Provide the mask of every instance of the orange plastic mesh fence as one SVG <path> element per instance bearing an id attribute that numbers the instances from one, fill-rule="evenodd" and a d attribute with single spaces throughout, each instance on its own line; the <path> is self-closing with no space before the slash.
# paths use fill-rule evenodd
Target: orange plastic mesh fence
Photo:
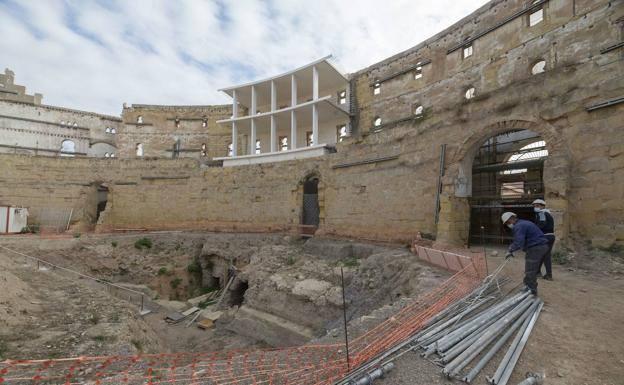
<path id="1" fill-rule="evenodd" d="M 48 384 L 68 385 L 79 384 L 108 385 L 116 384 L 149 385 L 165 384 L 250 385 L 266 384 L 273 385 L 330 385 L 347 374 L 347 363 L 343 344 L 328 344 L 324 345 L 307 345 L 293 348 L 247 351 L 225 351 L 206 353 L 185 353 L 124 356 L 86 357 L 44 360 L 8 360 L 0 363 L 0 385 Z M 351 370 L 405 340 L 421 329 L 427 320 L 451 304 L 474 290 L 485 275 L 485 263 L 482 255 L 467 257 L 458 254 L 419 247 L 419 257 L 427 260 L 427 252 L 432 263 L 454 260 L 464 266 L 438 287 L 415 300 L 396 314 L 350 343 Z M 461 256 L 461 262 L 456 261 Z"/>

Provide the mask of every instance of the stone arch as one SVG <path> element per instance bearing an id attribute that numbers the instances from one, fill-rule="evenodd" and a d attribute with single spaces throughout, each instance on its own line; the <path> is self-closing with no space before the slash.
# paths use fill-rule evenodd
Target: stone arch
<path id="1" fill-rule="evenodd" d="M 440 212 L 436 238 L 438 243 L 445 245 L 465 245 L 468 241 L 468 231 L 470 219 L 470 208 L 468 200 L 472 193 L 472 165 L 478 149 L 487 139 L 512 130 L 529 130 L 539 135 L 544 139 L 549 155 L 544 164 L 544 180 L 545 196 L 558 224 L 556 231 L 559 240 L 565 240 L 568 234 L 568 203 L 567 198 L 569 186 L 570 151 L 567 145 L 558 133 L 556 128 L 544 120 L 528 120 L 519 118 L 487 123 L 483 125 L 469 128 L 470 135 L 466 136 L 464 140 L 455 146 L 455 151 L 450 154 L 442 184 Z"/>

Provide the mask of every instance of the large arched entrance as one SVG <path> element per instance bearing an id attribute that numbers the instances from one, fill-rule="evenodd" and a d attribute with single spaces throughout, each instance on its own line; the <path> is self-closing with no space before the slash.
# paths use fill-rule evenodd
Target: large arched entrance
<path id="1" fill-rule="evenodd" d="M 556 224 L 555 231 L 558 241 L 565 241 L 569 233 L 568 212 L 568 191 L 570 180 L 569 149 L 556 128 L 548 122 L 537 119 L 533 121 L 516 119 L 501 121 L 487 121 L 482 124 L 471 127 L 467 135 L 447 151 L 449 155 L 441 188 L 439 219 L 436 234 L 436 241 L 439 245 L 458 246 L 481 242 L 481 227 L 489 223 L 491 234 L 499 238 L 490 238 L 490 242 L 501 242 L 500 236 L 496 231 L 504 230 L 494 210 L 501 212 L 504 208 L 519 211 L 523 207 L 511 207 L 515 204 L 526 205 L 534 197 L 544 197 L 555 219 Z M 539 170 L 542 183 L 540 192 L 538 180 L 534 180 Z M 476 209 L 491 209 L 492 213 L 472 212 Z M 473 177 L 473 169 L 482 175 Z M 473 189 L 473 183 L 481 184 Z M 526 172 L 511 171 L 526 169 Z M 548 150 L 540 154 L 534 152 Z M 504 144 L 505 140 L 513 143 Z M 484 153 L 480 159 L 480 151 Z M 488 199 L 488 187 L 490 192 Z"/>
<path id="2" fill-rule="evenodd" d="M 538 198 L 543 199 L 545 195 L 544 180 L 544 163 L 548 156 L 545 140 L 537 133 L 526 129 L 509 131 L 488 138 L 477 150 L 472 167 L 472 193 L 469 199 L 470 211 L 469 244 L 507 244 L 511 238 L 511 233 L 501 225 L 500 218 L 501 214 L 506 211 L 513 211 L 521 218 L 532 220 L 533 216 L 532 201 Z"/>

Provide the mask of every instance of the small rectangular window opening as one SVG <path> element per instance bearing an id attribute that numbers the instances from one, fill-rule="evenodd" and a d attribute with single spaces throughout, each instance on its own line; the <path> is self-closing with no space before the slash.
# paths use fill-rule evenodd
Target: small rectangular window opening
<path id="1" fill-rule="evenodd" d="M 347 99 L 346 98 L 346 90 L 341 90 L 343 91 L 338 92 L 338 100 L 340 105 L 346 104 Z"/>
<path id="2" fill-rule="evenodd" d="M 260 140 L 256 140 L 255 149 L 255 154 L 260 154 L 261 152 L 261 142 Z"/>
<path id="3" fill-rule="evenodd" d="M 313 132 L 311 131 L 307 131 L 306 134 L 306 146 L 308 146 L 309 147 L 314 145 L 313 138 Z"/>
<path id="4" fill-rule="evenodd" d="M 347 127 L 347 126 L 343 124 L 344 125 L 338 125 L 337 128 L 337 142 L 341 142 L 348 136 Z"/>
<path id="5" fill-rule="evenodd" d="M 233 144 L 231 143 L 229 143 L 227 147 L 227 156 L 229 157 L 233 156 Z"/>
<path id="6" fill-rule="evenodd" d="M 423 77 L 422 70 L 422 65 L 419 63 L 418 62 L 415 70 L 414 77 L 415 79 L 419 79 Z"/>
<path id="7" fill-rule="evenodd" d="M 538 24 L 543 21 L 543 7 L 539 9 L 534 11 L 529 15 L 529 26 L 534 26 Z"/>
<path id="8" fill-rule="evenodd" d="M 381 84 L 379 83 L 375 83 L 373 86 L 373 94 L 375 95 L 379 95 L 381 91 Z"/>
<path id="9" fill-rule="evenodd" d="M 463 48 L 463 58 L 465 59 L 473 55 L 473 46 L 472 44 Z"/>

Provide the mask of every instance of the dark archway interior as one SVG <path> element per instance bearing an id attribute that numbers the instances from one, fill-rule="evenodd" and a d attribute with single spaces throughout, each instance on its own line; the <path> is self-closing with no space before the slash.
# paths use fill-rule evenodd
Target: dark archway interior
<path id="1" fill-rule="evenodd" d="M 229 306 L 241 306 L 243 303 L 245 294 L 249 286 L 247 281 L 241 281 L 232 288 L 229 301 Z"/>
<path id="2" fill-rule="evenodd" d="M 96 224 L 99 219 L 101 214 L 106 208 L 107 203 L 108 199 L 108 192 L 109 192 L 108 188 L 104 185 L 98 185 L 97 190 L 97 203 Z"/>
<path id="3" fill-rule="evenodd" d="M 318 189 L 319 179 L 315 177 L 312 177 L 307 179 L 304 183 L 303 205 L 302 224 L 312 226 L 319 226 L 319 216 L 320 210 L 318 198 Z"/>
<path id="4" fill-rule="evenodd" d="M 485 141 L 478 150 L 473 162 L 472 173 L 472 195 L 470 199 L 470 244 L 508 244 L 511 239 L 511 232 L 502 225 L 500 218 L 502 213 L 506 211 L 511 211 L 517 214 L 520 218 L 532 220 L 534 215 L 531 203 L 534 199 L 543 198 L 544 194 L 543 172 L 544 162 L 548 155 L 544 140 L 537 134 L 528 130 L 514 130 L 492 137 Z"/>

